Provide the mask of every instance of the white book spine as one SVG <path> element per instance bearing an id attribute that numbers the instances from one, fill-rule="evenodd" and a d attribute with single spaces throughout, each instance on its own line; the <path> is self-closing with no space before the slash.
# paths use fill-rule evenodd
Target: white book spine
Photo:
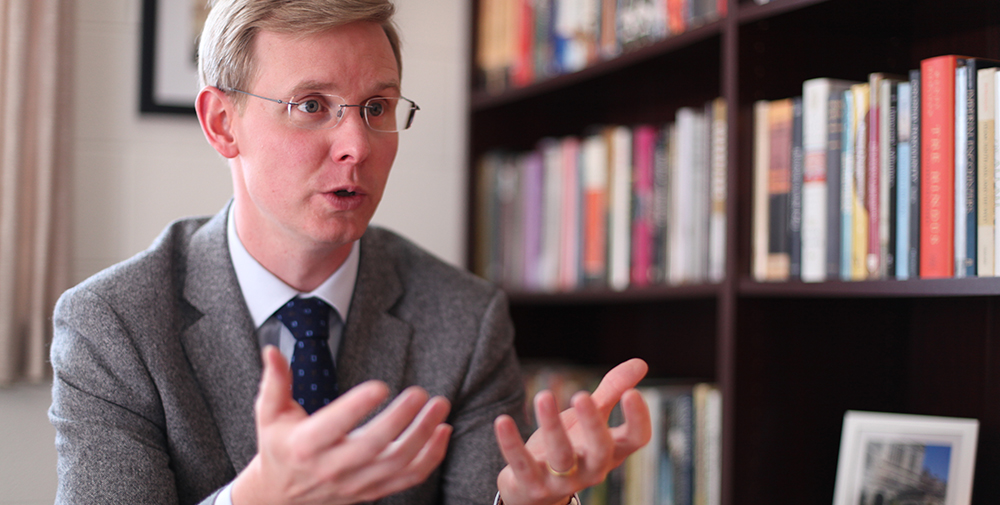
<path id="1" fill-rule="evenodd" d="M 995 154 L 1000 152 L 1000 128 L 994 127 L 994 201 L 995 205 L 994 210 L 994 267 L 1000 264 L 1000 227 L 995 223 L 996 216 L 1000 216 L 1000 156 Z M 994 109 L 995 119 L 1000 116 L 997 112 L 997 106 L 1000 106 L 1000 85 L 995 85 Z M 994 80 L 995 84 L 1000 84 L 1000 69 L 994 75 Z"/>
<path id="2" fill-rule="evenodd" d="M 691 257 L 695 220 L 693 211 L 694 167 L 694 143 L 696 123 L 696 112 L 690 108 L 680 108 L 677 113 L 676 119 L 677 129 L 677 141 L 676 145 L 677 161 L 675 174 L 674 213 L 677 217 L 676 224 L 676 240 L 672 241 L 671 258 L 671 283 L 678 284 L 688 282 L 691 278 L 691 267 L 693 263 Z"/>
<path id="3" fill-rule="evenodd" d="M 541 257 L 540 259 L 541 289 L 549 291 L 557 290 L 558 284 L 559 244 L 562 215 L 563 172 L 560 144 L 553 140 L 541 143 L 544 168 L 544 214 Z"/>
<path id="4" fill-rule="evenodd" d="M 769 159 L 770 155 L 768 135 L 768 119 L 769 101 L 761 100 L 754 103 L 754 166 L 752 250 L 752 270 L 754 279 L 759 282 L 765 281 L 767 277 L 768 226 L 768 191 Z"/>
<path id="5" fill-rule="evenodd" d="M 897 279 L 904 280 L 909 277 L 909 251 L 911 238 L 910 233 L 910 193 L 911 167 L 910 162 L 911 136 L 911 93 L 909 81 L 898 84 L 897 157 L 896 183 L 897 197 L 897 214 L 896 231 L 895 274 Z"/>
<path id="6" fill-rule="evenodd" d="M 994 169 L 995 157 L 994 140 L 996 96 L 994 92 L 996 72 L 993 67 L 978 70 L 977 77 L 977 135 L 977 163 L 979 172 L 977 182 L 979 189 L 980 201 L 977 202 L 977 234 L 977 275 L 983 277 L 995 275 L 994 251 L 995 189 Z"/>
<path id="7" fill-rule="evenodd" d="M 628 127 L 620 126 L 613 130 L 613 149 L 610 210 L 611 214 L 609 236 L 610 243 L 609 252 L 609 281 L 612 289 L 623 290 L 628 287 L 630 279 L 632 172 L 632 132 Z"/>
<path id="8" fill-rule="evenodd" d="M 806 282 L 819 282 L 825 280 L 827 240 L 826 228 L 827 214 L 827 189 L 826 170 L 828 111 L 828 101 L 830 90 L 830 84 L 828 80 L 820 78 L 807 81 L 803 84 L 803 135 L 804 173 L 802 189 L 801 268 L 801 279 Z"/>
<path id="9" fill-rule="evenodd" d="M 961 66 L 956 69 L 955 90 L 955 133 L 954 154 L 955 158 L 954 183 L 955 188 L 954 211 L 954 273 L 956 278 L 966 277 L 965 261 L 967 251 L 966 204 L 967 192 L 966 185 L 967 173 L 965 169 L 966 161 L 966 116 L 966 85 L 967 67 Z"/>

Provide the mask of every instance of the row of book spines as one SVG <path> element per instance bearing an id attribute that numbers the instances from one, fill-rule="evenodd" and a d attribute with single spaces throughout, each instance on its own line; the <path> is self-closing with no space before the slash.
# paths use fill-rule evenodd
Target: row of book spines
<path id="1" fill-rule="evenodd" d="M 677 112 L 677 121 L 660 128 L 650 125 L 605 127 L 583 138 L 543 139 L 536 151 L 516 153 L 497 151 L 487 153 L 479 162 L 479 172 L 476 274 L 510 288 L 543 291 L 569 291 L 593 284 L 621 289 L 659 284 L 678 284 L 721 281 L 724 272 L 726 175 L 726 110 L 724 101 L 718 99 L 706 104 L 705 109 L 683 108 Z"/>
<path id="2" fill-rule="evenodd" d="M 559 74 L 576 71 L 603 60 L 613 58 L 625 51 L 681 33 L 726 15 L 728 0 L 641 0 L 633 2 L 621 2 L 617 0 L 480 0 L 476 64 L 484 77 L 486 90 L 497 93 L 508 87 L 518 87 Z"/>
<path id="3" fill-rule="evenodd" d="M 606 490 L 608 496 L 602 502 L 600 497 L 596 503 L 619 503 L 623 505 L 641 505 L 661 503 L 672 503 L 678 505 L 718 505 L 721 501 L 721 434 L 723 402 L 721 392 L 715 384 L 701 382 L 685 385 L 642 386 L 638 388 L 650 410 L 652 430 L 650 442 L 646 446 L 629 456 L 623 465 L 609 476 L 604 489 L 598 488 L 596 494 Z"/>
<path id="4" fill-rule="evenodd" d="M 781 280 L 800 277 L 807 281 L 993 275 L 994 235 L 993 217 L 994 173 L 992 115 L 995 111 L 995 92 L 979 92 L 980 100 L 962 98 L 954 85 L 955 68 L 993 66 L 985 60 L 947 56 L 924 60 L 922 67 L 950 64 L 951 70 L 928 72 L 915 69 L 906 77 L 872 73 L 867 83 L 815 78 L 803 84 L 805 107 L 796 99 L 757 103 L 755 130 L 755 167 L 754 276 L 759 280 Z M 803 146 L 785 128 L 798 119 L 805 129 Z M 965 118 L 956 118 L 954 104 L 957 98 L 971 110 Z M 773 161 L 772 146 L 785 153 L 790 141 L 793 152 Z M 973 118 L 979 105 L 989 110 L 982 121 Z M 976 192 L 990 197 L 987 205 L 976 205 Z M 992 87 L 996 73 L 982 70 L 992 78 L 979 81 Z M 963 171 L 954 172 L 954 166 L 964 164 L 970 176 L 963 178 Z M 968 148 L 941 154 L 960 142 Z M 953 133 L 967 130 L 968 138 L 956 140 Z M 961 214 L 947 211 L 954 206 L 956 193 Z M 801 204 L 802 220 L 795 220 L 796 203 Z M 765 179 L 769 176 L 788 183 L 783 187 Z M 796 238 L 801 238 L 801 256 L 796 258 Z M 951 162 L 928 164 L 929 156 Z M 976 89 L 975 78 L 968 78 L 965 85 Z M 921 114 L 931 102 L 935 112 Z M 967 126 L 956 131 L 956 120 Z M 952 185 L 942 195 L 942 185 Z M 940 111 L 951 102 L 952 110 Z M 963 223 L 960 229 L 948 223 Z M 948 262 L 958 252 L 962 257 Z M 977 164 L 980 176 L 976 187 Z M 821 141 L 828 134 L 826 147 Z"/>

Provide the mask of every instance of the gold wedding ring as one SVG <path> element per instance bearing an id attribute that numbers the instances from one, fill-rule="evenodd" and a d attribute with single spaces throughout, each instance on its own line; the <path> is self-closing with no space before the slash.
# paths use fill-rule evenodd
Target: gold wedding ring
<path id="1" fill-rule="evenodd" d="M 554 476 L 559 477 L 568 477 L 576 473 L 578 469 L 578 458 L 574 453 L 574 460 L 572 466 L 568 470 L 564 471 L 558 471 L 552 468 L 552 466 L 546 461 L 547 470 Z"/>

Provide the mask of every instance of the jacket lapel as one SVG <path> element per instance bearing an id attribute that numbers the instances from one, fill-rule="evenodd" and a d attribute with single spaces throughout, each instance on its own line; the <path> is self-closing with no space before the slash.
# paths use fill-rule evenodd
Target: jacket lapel
<path id="1" fill-rule="evenodd" d="M 413 330 L 409 324 L 389 312 L 403 292 L 403 285 L 386 250 L 386 246 L 378 230 L 370 228 L 361 239 L 359 271 L 344 333 L 338 354 L 338 378 L 342 392 L 366 380 L 377 379 L 385 382 L 394 396 L 400 392 L 404 384 L 406 361 Z"/>
<path id="2" fill-rule="evenodd" d="M 253 413 L 253 405 L 261 375 L 262 365 L 253 325 L 230 260 L 226 236 L 227 208 L 215 216 L 193 235 L 188 250 L 186 280 L 184 290 L 185 299 L 203 315 L 182 333 L 181 340 L 234 468 L 238 472 L 248 464 L 256 452 L 256 437 Z"/>

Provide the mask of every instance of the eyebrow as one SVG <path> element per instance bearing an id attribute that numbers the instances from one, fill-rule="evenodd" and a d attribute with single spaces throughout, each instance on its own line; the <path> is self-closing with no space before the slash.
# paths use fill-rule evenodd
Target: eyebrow
<path id="1" fill-rule="evenodd" d="M 299 83 L 292 90 L 292 96 L 297 96 L 308 91 L 330 91 L 334 90 L 338 87 L 332 83 L 319 81 L 310 80 Z M 374 85 L 372 89 L 383 91 L 390 90 L 400 91 L 400 84 L 396 81 L 384 81 Z"/>

